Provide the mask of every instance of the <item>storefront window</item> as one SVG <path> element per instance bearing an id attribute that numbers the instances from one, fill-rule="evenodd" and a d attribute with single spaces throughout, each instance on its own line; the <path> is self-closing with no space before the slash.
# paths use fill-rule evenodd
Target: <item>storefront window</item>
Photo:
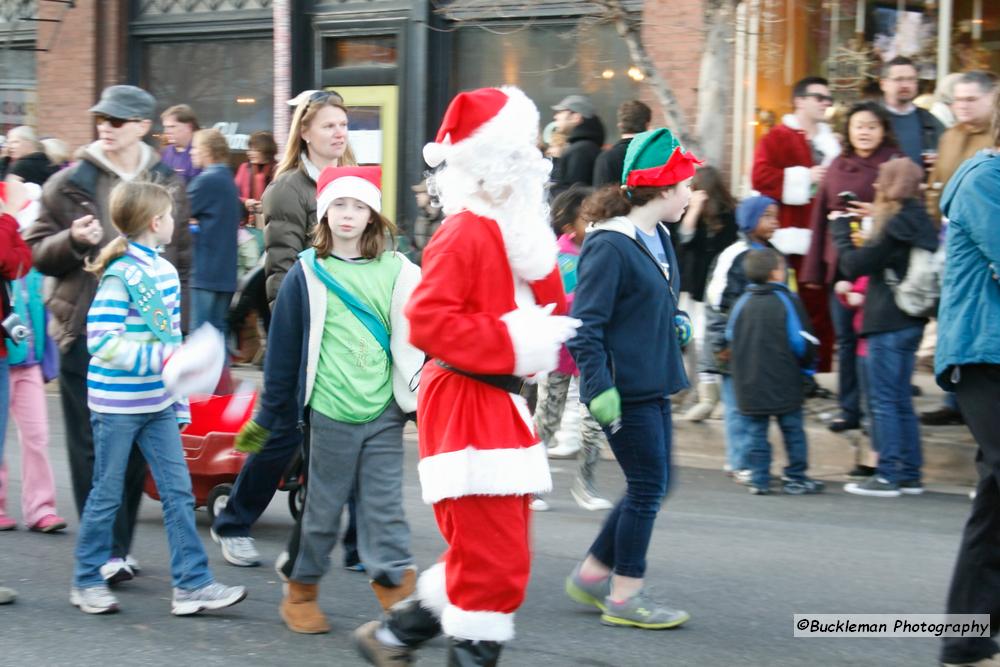
<path id="1" fill-rule="evenodd" d="M 331 37 L 323 40 L 323 69 L 347 67 L 376 67 L 393 66 L 397 64 L 397 39 L 395 35 L 369 35 L 356 37 Z"/>
<path id="2" fill-rule="evenodd" d="M 261 130 L 272 131 L 273 105 L 273 51 L 271 39 L 227 39 L 214 41 L 147 43 L 143 49 L 141 84 L 157 98 L 157 128 L 159 113 L 171 105 L 185 103 L 193 108 L 202 127 L 217 127 L 226 135 L 233 150 L 245 150 L 249 134 Z"/>
<path id="3" fill-rule="evenodd" d="M 543 125 L 551 120 L 551 107 L 569 94 L 581 93 L 590 96 L 607 131 L 606 141 L 610 142 L 617 138 L 615 123 L 617 107 L 626 100 L 639 98 L 641 91 L 641 73 L 632 66 L 625 43 L 610 26 L 535 25 L 520 27 L 482 29 L 475 26 L 461 27 L 456 33 L 455 76 L 458 90 L 510 84 L 519 86 L 539 107 Z"/>

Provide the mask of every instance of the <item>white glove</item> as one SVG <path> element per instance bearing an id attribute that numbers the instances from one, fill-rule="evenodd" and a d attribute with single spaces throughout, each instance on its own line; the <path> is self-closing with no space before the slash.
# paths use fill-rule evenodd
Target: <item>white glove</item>
<path id="1" fill-rule="evenodd" d="M 506 325 L 513 344 L 515 356 L 515 375 L 528 376 L 553 370 L 557 366 L 560 348 L 567 341 L 576 335 L 576 330 L 581 324 L 580 320 L 570 317 L 550 315 L 554 308 L 554 303 L 543 307 L 533 306 L 519 308 L 502 316 L 501 319 Z"/>

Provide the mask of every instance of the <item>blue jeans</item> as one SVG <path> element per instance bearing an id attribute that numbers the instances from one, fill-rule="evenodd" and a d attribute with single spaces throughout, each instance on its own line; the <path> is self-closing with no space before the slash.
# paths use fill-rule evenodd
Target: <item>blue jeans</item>
<path id="1" fill-rule="evenodd" d="M 639 578 L 644 577 L 646 566 L 646 555 L 656 516 L 667 491 L 670 477 L 672 429 L 671 404 L 667 398 L 639 403 L 627 403 L 622 406 L 621 428 L 615 434 L 605 429 L 610 445 L 625 476 L 627 484 L 625 493 L 605 520 L 601 530 L 590 548 L 589 553 L 620 576 Z"/>
<path id="2" fill-rule="evenodd" d="M 0 466 L 3 463 L 5 436 L 7 428 L 8 415 L 9 411 L 9 370 L 7 358 L 0 358 Z M 5 345 L 4 341 L 0 340 L 0 345 Z"/>
<path id="3" fill-rule="evenodd" d="M 204 323 L 209 323 L 225 336 L 227 332 L 227 317 L 233 294 L 232 292 L 222 292 L 197 288 L 190 288 L 191 314 L 190 331 L 194 331 Z"/>
<path id="4" fill-rule="evenodd" d="M 752 475 L 752 486 L 767 488 L 770 480 L 771 448 L 768 438 L 768 430 L 771 416 L 744 415 L 749 443 L 747 458 Z M 802 409 L 775 416 L 781 429 L 788 460 L 788 464 L 784 469 L 784 476 L 794 480 L 804 480 L 807 467 L 807 444 L 804 428 Z"/>
<path id="5" fill-rule="evenodd" d="M 860 396 L 857 366 L 857 337 L 853 324 L 855 311 L 843 305 L 832 291 L 829 300 L 830 314 L 836 338 L 838 365 L 838 398 L 842 418 L 850 422 L 858 423 L 861 417 Z"/>
<path id="6" fill-rule="evenodd" d="M 911 381 L 918 347 L 922 336 L 923 325 L 916 325 L 898 331 L 869 335 L 867 363 L 872 421 L 872 433 L 879 455 L 877 474 L 893 483 L 921 479 L 922 456 L 918 421 L 913 407 Z"/>
<path id="7" fill-rule="evenodd" d="M 94 482 L 83 512 L 75 553 L 74 587 L 85 588 L 104 584 L 99 569 L 111 556 L 112 530 L 118 509 L 121 504 L 126 466 L 133 443 L 137 445 L 148 462 L 162 502 L 163 520 L 171 555 L 172 586 L 192 591 L 213 582 L 201 539 L 196 530 L 191 480 L 184 457 L 175 413 L 171 407 L 155 413 L 125 414 L 91 413 L 95 453 Z"/>
<path id="8" fill-rule="evenodd" d="M 733 471 L 749 468 L 747 460 L 748 444 L 747 427 L 744 416 L 739 412 L 731 375 L 722 375 L 722 399 L 724 407 L 725 439 L 727 462 Z"/>

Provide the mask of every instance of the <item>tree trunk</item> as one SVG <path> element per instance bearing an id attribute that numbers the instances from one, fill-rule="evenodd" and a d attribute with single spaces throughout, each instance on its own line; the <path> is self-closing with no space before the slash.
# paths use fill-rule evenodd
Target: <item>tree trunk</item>
<path id="1" fill-rule="evenodd" d="M 649 56 L 642 42 L 638 27 L 629 18 L 627 13 L 622 6 L 620 0 L 599 0 L 598 4 L 607 9 L 608 17 L 614 24 L 618 33 L 626 43 L 633 63 L 643 74 L 647 83 L 651 86 L 663 109 L 668 127 L 687 150 L 697 153 L 701 152 L 700 142 L 692 132 L 685 116 L 669 83 L 660 73 Z"/>
<path id="2" fill-rule="evenodd" d="M 698 90 L 698 111 L 696 123 L 696 135 L 701 138 L 701 158 L 718 167 L 724 163 L 726 138 L 728 131 L 727 110 L 732 103 L 733 77 L 733 28 L 735 19 L 732 4 L 723 0 L 705 8 L 707 32 L 700 67 Z"/>

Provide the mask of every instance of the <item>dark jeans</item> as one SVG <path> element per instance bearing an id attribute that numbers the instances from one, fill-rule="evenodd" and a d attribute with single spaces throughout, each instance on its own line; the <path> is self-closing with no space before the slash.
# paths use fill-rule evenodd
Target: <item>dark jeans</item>
<path id="1" fill-rule="evenodd" d="M 956 386 L 956 395 L 967 424 L 979 446 L 980 469 L 984 474 L 980 479 L 969 517 L 965 526 L 948 596 L 947 614 L 991 614 L 991 636 L 996 637 L 1000 630 L 1000 365 L 972 365 L 961 367 L 961 377 Z M 1000 652 L 1000 647 L 995 640 L 984 638 L 944 638 L 941 656 L 942 662 L 953 663 L 975 662 Z"/>
<path id="2" fill-rule="evenodd" d="M 869 335 L 867 363 L 872 419 L 872 439 L 877 444 L 878 456 L 877 474 L 891 482 L 921 480 L 922 454 L 919 427 L 913 404 L 911 384 L 916 352 L 921 339 L 923 326 L 918 325 L 897 331 Z"/>
<path id="3" fill-rule="evenodd" d="M 191 323 L 190 328 L 193 332 L 205 323 L 209 323 L 226 337 L 228 329 L 228 313 L 233 294 L 232 292 L 224 292 L 195 288 L 191 288 Z"/>
<path id="4" fill-rule="evenodd" d="M 742 415 L 746 427 L 748 446 L 747 460 L 752 474 L 752 484 L 757 487 L 768 488 L 770 480 L 770 468 L 772 456 L 771 446 L 767 439 L 771 416 L 763 415 Z M 788 462 L 783 475 L 794 480 L 804 480 L 807 467 L 807 443 L 805 434 L 802 409 L 775 416 L 783 436 Z"/>
<path id="5" fill-rule="evenodd" d="M 857 336 L 853 326 L 855 312 L 845 306 L 831 293 L 829 300 L 831 318 L 836 338 L 838 365 L 838 397 L 842 418 L 850 422 L 858 423 L 861 416 L 859 387 L 857 371 Z"/>
<path id="6" fill-rule="evenodd" d="M 86 346 L 86 338 L 84 334 L 73 341 L 68 350 L 60 355 L 60 391 L 66 435 L 68 458 L 75 502 L 78 514 L 82 517 L 84 508 L 93 483 L 95 456 L 90 412 L 87 402 L 87 372 L 90 356 Z M 116 515 L 113 532 L 111 558 L 124 558 L 129 552 L 131 545 L 146 473 L 146 462 L 138 448 L 133 446 L 127 463 L 122 504 Z"/>
<path id="7" fill-rule="evenodd" d="M 606 519 L 596 539 L 589 549 L 589 553 L 620 576 L 639 578 L 645 575 L 647 551 L 657 513 L 667 492 L 670 477 L 672 436 L 671 403 L 667 398 L 640 403 L 627 403 L 622 406 L 621 428 L 615 434 L 605 429 L 610 445 L 625 476 L 627 487 L 624 495 Z"/>

